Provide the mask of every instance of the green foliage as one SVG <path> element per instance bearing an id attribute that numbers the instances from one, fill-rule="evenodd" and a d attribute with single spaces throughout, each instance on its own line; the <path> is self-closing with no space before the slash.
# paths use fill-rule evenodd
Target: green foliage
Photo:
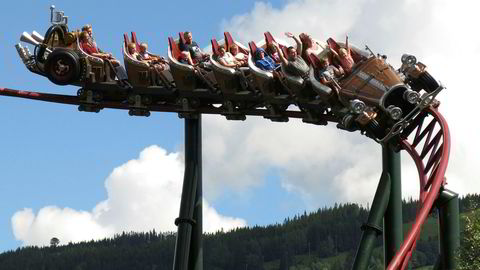
<path id="1" fill-rule="evenodd" d="M 312 213 L 304 213 L 287 219 L 281 224 L 274 224 L 264 227 L 256 226 L 248 228 L 239 228 L 227 233 L 221 231 L 211 234 L 206 234 L 203 239 L 204 268 L 215 270 L 318 270 L 351 269 L 361 234 L 360 226 L 367 220 L 368 210 L 356 204 L 337 204 L 333 207 L 320 209 Z M 45 269 L 109 269 L 172 270 L 173 258 L 176 237 L 174 233 L 158 233 L 154 231 L 139 233 L 134 232 L 118 234 L 113 238 L 74 244 L 70 243 L 53 247 L 26 247 L 0 254 L 0 268 L 4 270 Z M 410 265 L 414 269 L 435 263 L 438 252 L 438 242 L 436 233 L 438 226 L 434 218 L 430 218 L 424 226 Z M 463 269 L 480 269 L 480 265 L 474 259 L 480 258 L 480 219 L 477 215 L 470 216 L 464 221 L 466 225 L 462 247 L 462 259 L 466 263 Z M 383 255 L 382 240 L 379 236 L 369 264 L 369 269 L 384 269 Z M 480 195 L 469 195 L 460 200 L 460 212 L 467 211 L 480 204 Z M 404 218 L 409 224 L 404 225 L 408 228 L 415 216 L 417 202 L 410 200 L 403 203 Z"/>
<path id="2" fill-rule="evenodd" d="M 480 210 L 469 216 L 465 216 L 464 219 L 465 225 L 463 233 L 463 237 L 461 239 L 461 244 L 459 252 L 459 261 L 458 269 L 461 270 L 480 269 Z"/>

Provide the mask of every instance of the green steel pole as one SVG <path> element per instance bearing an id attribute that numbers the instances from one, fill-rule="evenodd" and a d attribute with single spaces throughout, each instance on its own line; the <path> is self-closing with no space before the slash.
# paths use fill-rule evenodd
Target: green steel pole
<path id="1" fill-rule="evenodd" d="M 383 172 L 389 174 L 391 182 L 390 198 L 384 217 L 384 263 L 386 267 L 399 249 L 403 241 L 403 223 L 401 181 L 401 160 L 400 153 L 393 150 L 390 145 L 382 145 L 382 154 Z"/>
<path id="2" fill-rule="evenodd" d="M 202 202 L 203 198 L 202 191 L 202 139 L 201 132 L 202 134 L 201 121 L 201 115 L 198 115 L 198 119 L 196 119 L 195 124 L 196 125 L 195 130 L 197 134 L 195 137 L 196 142 L 195 143 L 197 165 L 196 166 L 196 193 L 194 205 L 193 219 L 197 222 L 193 228 L 191 241 L 190 252 L 189 269 L 196 270 L 203 270 L 203 244 L 202 240 L 203 230 L 203 217 L 202 212 L 203 206 Z"/>
<path id="3" fill-rule="evenodd" d="M 383 219 L 389 200 L 391 188 L 391 182 L 389 174 L 385 172 L 383 172 L 376 191 L 369 214 L 367 223 L 362 226 L 363 234 L 360 242 L 352 269 L 357 270 L 362 270 L 367 269 L 370 257 L 374 247 L 375 247 L 375 241 L 377 237 L 382 234 L 382 225 Z"/>
<path id="4" fill-rule="evenodd" d="M 192 261 L 203 261 L 199 254 L 202 250 L 197 247 L 202 244 L 197 238 L 202 236 L 198 236 L 198 223 L 201 222 L 201 211 L 198 212 L 197 200 L 201 197 L 201 190 L 198 192 L 198 181 L 201 174 L 201 164 L 199 158 L 201 155 L 201 119 L 200 116 L 197 118 L 185 118 L 185 165 L 184 180 L 181 199 L 179 218 L 175 219 L 175 223 L 178 227 L 173 266 L 173 270 L 202 270 L 202 268 L 191 268 Z M 200 220 L 195 220 L 194 217 L 199 218 L 200 214 Z M 200 197 L 198 194 L 200 191 Z"/>
<path id="5" fill-rule="evenodd" d="M 439 209 L 439 231 L 440 253 L 440 269 L 447 270 L 456 269 L 456 258 L 455 254 L 460 246 L 459 204 L 458 194 L 449 190 L 443 189 L 436 201 L 437 208 Z"/>

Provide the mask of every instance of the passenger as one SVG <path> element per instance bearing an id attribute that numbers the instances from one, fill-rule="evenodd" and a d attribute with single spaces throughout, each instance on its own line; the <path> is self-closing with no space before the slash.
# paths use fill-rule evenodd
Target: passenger
<path id="1" fill-rule="evenodd" d="M 225 48 L 223 45 L 219 47 L 218 52 L 218 62 L 222 65 L 226 67 L 233 68 L 237 68 L 241 65 L 239 61 L 235 59 L 235 58 L 230 52 L 226 52 Z"/>
<path id="2" fill-rule="evenodd" d="M 318 56 L 325 48 L 317 42 L 312 39 L 311 36 L 305 33 L 301 33 L 299 36 L 303 46 L 302 58 L 307 59 L 308 55 L 312 54 L 312 53 Z"/>
<path id="3" fill-rule="evenodd" d="M 296 50 L 293 46 L 287 47 L 287 57 L 285 57 L 279 47 L 276 43 L 274 44 L 279 52 L 280 57 L 281 61 L 284 66 L 286 72 L 291 75 L 296 76 L 306 77 L 309 71 L 309 67 L 307 63 L 303 59 L 301 56 L 302 49 L 302 45 L 299 39 L 289 32 L 284 33 L 286 36 L 295 40 L 297 46 Z"/>
<path id="4" fill-rule="evenodd" d="M 239 52 L 239 49 L 237 45 L 236 44 L 232 44 L 230 47 L 230 52 L 240 64 L 241 67 L 246 67 L 248 64 L 248 56 L 241 52 Z"/>
<path id="5" fill-rule="evenodd" d="M 326 85 L 328 85 L 332 87 L 336 86 L 335 79 L 338 78 L 344 74 L 344 72 L 342 68 L 336 68 L 336 67 L 332 65 L 331 66 L 329 61 L 327 57 L 320 59 L 320 63 L 321 67 L 317 72 L 320 82 Z"/>
<path id="6" fill-rule="evenodd" d="M 108 53 L 102 53 L 98 51 L 97 47 L 92 44 L 89 38 L 89 35 L 87 31 L 82 31 L 84 32 L 81 32 L 79 37 L 80 41 L 80 45 L 83 51 L 88 54 L 97 57 L 101 58 L 105 60 L 109 60 L 114 66 L 119 66 L 120 62 L 113 57 L 112 54 Z"/>
<path id="7" fill-rule="evenodd" d="M 97 48 L 89 42 L 89 35 L 87 31 L 82 31 L 79 36 L 80 45 L 83 51 L 88 54 L 92 56 L 98 57 L 104 60 L 105 64 L 109 64 L 110 67 L 104 66 L 106 73 L 108 70 L 108 75 L 110 68 L 114 71 L 115 76 L 117 77 L 118 81 L 123 88 L 133 88 L 128 81 L 128 77 L 126 72 L 123 66 L 121 66 L 119 61 L 114 58 L 111 54 L 107 53 L 102 53 L 98 52 Z M 109 76 L 106 77 L 109 78 Z"/>
<path id="8" fill-rule="evenodd" d="M 129 54 L 133 57 L 132 58 L 139 60 L 137 59 L 141 56 L 140 55 L 137 51 L 136 48 L 136 44 L 132 42 L 133 43 L 128 43 L 128 50 Z"/>
<path id="9" fill-rule="evenodd" d="M 192 33 L 187 31 L 188 32 L 184 32 L 184 34 L 185 44 L 181 43 L 180 44 L 180 49 L 186 60 L 190 65 L 194 65 L 195 63 L 199 63 L 203 62 L 208 61 L 209 57 L 208 53 L 203 53 L 198 45 L 195 41 L 193 41 Z"/>
<path id="10" fill-rule="evenodd" d="M 346 39 L 345 48 L 340 48 L 338 53 L 329 46 L 328 47 L 329 49 L 335 57 L 339 60 L 340 64 L 345 72 L 347 74 L 351 73 L 353 66 L 355 63 L 351 55 L 351 49 L 349 48 L 348 41 L 348 36 L 346 36 Z"/>
<path id="11" fill-rule="evenodd" d="M 256 52 L 255 53 L 255 65 L 259 68 L 266 71 L 272 71 L 279 67 L 279 65 L 275 63 L 275 61 L 269 56 L 268 56 L 263 48 L 257 48 Z"/>
<path id="12" fill-rule="evenodd" d="M 136 49 L 136 44 L 132 42 L 128 44 L 128 48 L 129 52 L 132 57 L 133 58 L 139 61 L 146 63 L 157 72 L 157 75 L 168 67 L 167 63 L 160 62 L 159 58 L 155 57 L 155 58 L 150 56 L 146 51 L 148 47 L 145 42 L 140 45 L 140 51 L 139 53 Z M 146 44 L 143 47 L 142 44 Z"/>
<path id="13" fill-rule="evenodd" d="M 104 53 L 97 45 L 93 36 L 93 34 L 92 25 L 88 24 L 87 24 L 82 27 L 82 31 L 86 31 L 88 34 L 88 41 L 92 47 L 95 47 L 99 53 Z"/>
<path id="14" fill-rule="evenodd" d="M 277 64 L 281 62 L 281 60 L 279 54 L 280 49 L 277 49 L 277 48 L 274 43 L 271 43 L 267 45 L 266 51 L 267 53 Z"/>
<path id="15" fill-rule="evenodd" d="M 140 51 L 139 53 L 142 58 L 151 64 L 153 64 L 157 70 L 163 71 L 169 68 L 169 66 L 165 59 L 163 57 L 159 57 L 152 55 L 147 52 L 148 48 L 148 44 L 144 42 L 140 44 Z"/>

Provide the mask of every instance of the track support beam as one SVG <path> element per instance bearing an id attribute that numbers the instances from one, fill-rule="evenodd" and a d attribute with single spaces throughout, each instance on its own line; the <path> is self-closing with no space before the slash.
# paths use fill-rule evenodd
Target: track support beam
<path id="1" fill-rule="evenodd" d="M 390 191 L 390 196 L 387 208 L 384 217 L 384 230 L 383 234 L 384 240 L 384 260 L 385 268 L 390 262 L 392 260 L 402 244 L 403 240 L 403 220 L 402 207 L 401 164 L 401 160 L 400 153 L 394 151 L 391 145 L 382 144 L 382 153 L 383 173 L 387 173 L 390 177 L 391 182 Z"/>
<path id="2" fill-rule="evenodd" d="M 460 246 L 460 236 L 459 213 L 459 203 L 458 194 L 449 190 L 443 189 L 437 198 L 436 205 L 439 211 L 439 233 L 440 255 L 434 269 L 445 270 L 456 269 L 456 258 L 455 254 Z"/>
<path id="3" fill-rule="evenodd" d="M 375 246 L 375 241 L 378 236 L 382 234 L 382 225 L 383 219 L 389 200 L 391 189 L 391 182 L 390 175 L 384 171 L 379 182 L 372 204 L 369 214 L 367 223 L 362 226 L 363 233 L 357 252 L 352 270 L 361 270 L 368 269 L 368 265 L 371 254 Z"/>
<path id="4" fill-rule="evenodd" d="M 185 169 L 179 216 L 175 221 L 178 228 L 174 257 L 173 270 L 203 270 L 203 259 L 202 238 L 203 228 L 202 224 L 203 220 L 202 215 L 202 155 L 201 132 L 201 115 L 191 115 L 193 116 L 185 119 Z"/>

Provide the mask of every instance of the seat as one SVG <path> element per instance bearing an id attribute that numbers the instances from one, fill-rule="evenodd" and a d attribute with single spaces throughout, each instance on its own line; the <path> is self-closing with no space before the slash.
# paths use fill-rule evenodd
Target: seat
<path id="1" fill-rule="evenodd" d="M 234 95 L 238 92 L 244 90 L 241 84 L 240 79 L 246 80 L 246 78 L 240 78 L 241 74 L 238 73 L 234 68 L 226 67 L 220 64 L 217 60 L 219 47 L 220 47 L 216 39 L 214 37 L 211 41 L 213 55 L 210 56 L 210 61 L 212 65 L 212 70 L 216 80 L 220 89 L 224 95 Z"/>
<path id="2" fill-rule="evenodd" d="M 328 104 L 331 104 L 331 99 L 333 95 L 334 91 L 329 87 L 323 84 L 317 79 L 316 72 L 320 67 L 320 61 L 316 55 L 312 53 L 312 54 L 308 55 L 308 57 L 311 63 L 313 68 L 310 69 L 309 76 L 310 81 L 312 85 L 313 89 L 318 95 L 321 100 Z"/>
<path id="3" fill-rule="evenodd" d="M 128 50 L 128 45 L 130 42 L 126 33 L 124 35 L 124 42 L 122 48 L 123 48 L 122 53 L 123 53 L 124 61 L 125 66 L 129 80 L 132 85 L 145 87 L 153 85 L 154 79 L 153 73 L 155 71 L 151 68 L 149 64 L 143 62 L 133 58 Z M 132 42 L 136 43 L 133 39 L 133 34 L 132 37 Z"/>
<path id="4" fill-rule="evenodd" d="M 239 52 L 244 53 L 242 54 L 248 55 L 249 53 L 249 52 L 248 48 L 244 46 L 244 45 L 234 40 L 230 33 L 228 32 L 224 32 L 224 36 L 226 49 L 228 51 L 230 51 L 231 46 L 234 44 L 235 44 L 238 46 Z"/>
<path id="5" fill-rule="evenodd" d="M 140 61 L 131 57 L 127 46 L 129 42 L 127 34 L 124 34 L 124 57 L 125 65 L 127 69 L 127 73 L 131 83 L 135 85 L 144 86 L 151 86 L 162 85 L 168 88 L 172 88 L 173 78 L 168 68 L 164 70 L 159 74 L 157 74 L 157 71 L 147 63 Z M 135 32 L 131 32 L 131 42 L 135 43 L 137 50 L 140 50 L 140 43 L 138 40 Z M 151 53 L 147 51 L 148 54 L 155 57 L 159 57 L 160 56 Z"/>
<path id="6" fill-rule="evenodd" d="M 365 60 L 368 56 L 368 54 L 367 53 L 363 53 L 356 51 L 359 50 L 349 44 L 351 55 L 355 63 L 357 63 L 361 61 L 361 60 Z M 341 46 L 332 38 L 329 38 L 327 41 L 328 45 L 336 52 L 339 53 L 339 49 L 343 46 Z M 344 45 L 346 44 L 341 44 Z"/>
<path id="7" fill-rule="evenodd" d="M 105 61 L 103 61 L 103 59 L 91 55 L 86 53 L 82 48 L 80 44 L 79 38 L 77 37 L 76 41 L 76 45 L 77 49 L 80 53 L 81 56 L 86 59 L 87 64 L 86 77 L 91 83 L 101 82 L 105 81 L 105 79 L 109 80 L 112 78 L 106 78 L 107 76 L 106 77 Z M 107 72 L 110 73 L 110 70 Z"/>
<path id="8" fill-rule="evenodd" d="M 178 89 L 182 91 L 192 91 L 197 89 L 197 83 L 195 71 L 194 67 L 188 64 L 181 63 L 179 60 L 183 57 L 177 43 L 172 37 L 168 37 L 168 57 L 170 66 L 170 70 L 174 80 Z"/>
<path id="9" fill-rule="evenodd" d="M 219 45 L 216 39 L 214 38 L 212 38 L 211 41 L 213 55 L 217 55 L 216 56 L 220 53 L 218 53 L 220 45 L 219 47 Z"/>

